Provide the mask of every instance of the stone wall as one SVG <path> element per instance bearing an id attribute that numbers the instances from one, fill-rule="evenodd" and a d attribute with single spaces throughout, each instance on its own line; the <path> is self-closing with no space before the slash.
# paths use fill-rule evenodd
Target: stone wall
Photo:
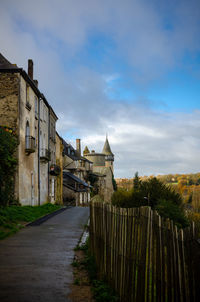
<path id="1" fill-rule="evenodd" d="M 48 132 L 49 126 L 49 110 L 48 108 L 42 99 L 41 99 L 39 103 L 40 109 L 40 132 L 39 136 L 40 142 L 40 156 L 45 149 L 49 150 L 49 145 L 48 147 L 49 140 L 49 136 Z M 40 158 L 40 204 L 42 204 L 49 201 L 49 165 L 48 160 L 41 160 Z"/>
<path id="2" fill-rule="evenodd" d="M 101 174 L 105 176 L 103 177 L 99 177 L 98 183 L 99 189 L 99 195 L 107 202 L 111 202 L 111 197 L 114 191 L 113 186 L 112 179 L 112 175 L 113 175 L 110 167 L 95 167 L 94 165 L 93 170 L 94 174 L 95 172 Z"/>
<path id="3" fill-rule="evenodd" d="M 7 73 L 0 73 L 0 125 L 4 126 L 8 126 L 14 129 L 18 135 L 18 106 L 19 84 L 19 75 L 15 74 Z"/>
<path id="4" fill-rule="evenodd" d="M 91 153 L 93 152 L 89 153 L 83 156 L 86 158 L 90 161 L 93 162 L 93 166 L 105 166 L 105 155 L 101 153 Z"/>
<path id="5" fill-rule="evenodd" d="M 38 195 L 38 133 L 38 121 L 35 117 L 35 94 L 31 87 L 27 86 L 26 81 L 21 76 L 20 81 L 20 112 L 19 135 L 19 142 L 20 140 L 19 149 L 19 157 L 18 155 L 19 163 L 18 169 L 19 177 L 19 188 L 18 186 L 19 194 L 19 200 L 22 205 L 38 205 L 39 200 Z M 26 139 L 25 141 L 26 133 L 26 125 L 28 121 L 30 128 L 30 136 L 33 136 L 36 140 L 36 145 L 35 152 L 28 154 L 25 152 L 26 144 Z M 26 105 L 27 101 L 28 101 L 32 109 L 28 109 Z"/>
<path id="6" fill-rule="evenodd" d="M 63 150 L 63 145 L 61 140 L 59 136 L 56 133 L 56 163 L 61 169 L 60 175 L 58 176 L 57 177 L 56 195 L 56 203 L 63 204 L 63 167 L 62 169 L 63 163 L 63 158 L 62 154 Z"/>

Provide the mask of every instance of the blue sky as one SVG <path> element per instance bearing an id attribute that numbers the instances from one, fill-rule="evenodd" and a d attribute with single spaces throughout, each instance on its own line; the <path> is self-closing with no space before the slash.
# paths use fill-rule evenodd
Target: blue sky
<path id="1" fill-rule="evenodd" d="M 39 86 L 58 116 L 57 130 L 65 139 L 73 144 L 76 137 L 82 138 L 83 149 L 86 144 L 90 148 L 101 152 L 107 132 L 113 152 L 116 154 L 115 177 L 132 177 L 137 170 L 140 175 L 199 172 L 200 124 L 199 120 L 200 112 L 200 0 L 151 0 L 100 0 L 35 0 L 0 0 L 0 51 L 10 61 L 27 70 L 27 59 L 32 58 L 34 62 L 34 75 L 39 81 Z"/>

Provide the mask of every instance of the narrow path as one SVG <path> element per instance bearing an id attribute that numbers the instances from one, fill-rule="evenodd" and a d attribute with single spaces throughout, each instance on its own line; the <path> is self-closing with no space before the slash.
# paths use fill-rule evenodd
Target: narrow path
<path id="1" fill-rule="evenodd" d="M 81 235 L 85 223 L 87 222 L 89 214 L 89 208 L 71 208 L 51 218 L 39 226 L 30 226 L 22 230 L 15 235 L 0 242 L 0 302 L 70 302 L 68 297 L 69 291 L 69 285 L 73 279 L 71 263 L 73 259 L 74 254 L 73 250 L 77 243 Z"/>

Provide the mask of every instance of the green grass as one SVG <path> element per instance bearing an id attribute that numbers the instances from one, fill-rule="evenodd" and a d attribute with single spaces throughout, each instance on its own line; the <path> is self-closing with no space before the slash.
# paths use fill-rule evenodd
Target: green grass
<path id="1" fill-rule="evenodd" d="M 18 206 L 0 207 L 0 239 L 2 239 L 15 233 L 19 230 L 24 227 L 24 225 L 37 219 L 47 214 L 55 211 L 62 207 L 61 206 L 48 203 L 45 204 L 41 206 Z"/>

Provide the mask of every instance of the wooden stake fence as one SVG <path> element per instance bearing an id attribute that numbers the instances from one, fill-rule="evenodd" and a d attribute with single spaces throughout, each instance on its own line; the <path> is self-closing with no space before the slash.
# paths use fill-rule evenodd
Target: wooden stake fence
<path id="1" fill-rule="evenodd" d="M 154 211 L 149 207 L 133 208 L 128 209 L 124 208 L 116 208 L 111 205 L 100 202 L 92 202 L 90 209 L 91 213 L 90 218 L 90 229 L 91 251 L 95 258 L 97 265 L 100 278 L 106 277 L 108 282 L 116 291 L 119 295 L 122 302 L 182 302 L 192 302 L 200 301 L 200 285 L 198 284 L 200 280 L 200 244 L 195 240 L 194 227 L 178 231 L 176 226 L 169 220 L 165 221 Z"/>

